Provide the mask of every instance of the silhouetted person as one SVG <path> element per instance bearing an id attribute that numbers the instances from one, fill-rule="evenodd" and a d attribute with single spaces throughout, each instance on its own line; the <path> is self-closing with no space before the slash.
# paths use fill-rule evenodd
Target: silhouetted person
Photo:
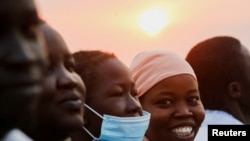
<path id="1" fill-rule="evenodd" d="M 0 73 L 0 140 L 16 140 L 20 141 L 25 140 L 31 140 L 17 128 L 21 127 L 26 128 L 30 128 L 31 124 L 29 119 L 31 119 L 35 113 L 36 107 L 35 103 L 37 99 L 42 92 L 42 83 L 44 75 L 46 63 L 46 53 L 43 47 L 43 39 L 40 35 L 38 27 L 39 21 L 35 5 L 33 0 L 0 0 L 0 20 L 1 18 L 0 27 Z"/>
<path id="2" fill-rule="evenodd" d="M 186 59 L 190 64 L 193 68 L 196 74 L 198 80 L 201 99 L 203 103 L 206 110 L 206 116 L 198 135 L 196 139 L 198 141 L 203 141 L 207 140 L 207 124 L 250 124 L 250 110 L 249 112 L 250 105 L 249 101 L 250 99 L 250 56 L 249 52 L 246 47 L 243 46 L 238 39 L 228 36 L 217 36 L 205 40 L 198 43 L 191 49 L 187 55 Z"/>

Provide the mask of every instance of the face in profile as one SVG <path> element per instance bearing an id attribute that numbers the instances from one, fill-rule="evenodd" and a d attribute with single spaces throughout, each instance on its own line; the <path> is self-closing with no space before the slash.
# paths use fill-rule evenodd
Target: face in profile
<path id="1" fill-rule="evenodd" d="M 22 115 L 27 114 L 26 111 L 32 105 L 28 105 L 42 92 L 42 87 L 41 83 L 43 79 L 46 62 L 46 53 L 43 47 L 42 37 L 39 32 L 38 25 L 38 17 L 37 13 L 36 8 L 33 1 L 29 0 L 22 0 L 18 1 L 12 0 L 0 0 L 0 16 L 1 20 L 0 25 L 0 63 L 1 61 L 0 70 L 0 109 L 1 117 L 7 117 L 8 120 L 13 122 L 17 120 Z"/>
<path id="2" fill-rule="evenodd" d="M 197 81 L 190 75 L 186 74 L 182 74 L 164 79 L 153 87 L 140 98 L 141 103 L 144 110 L 151 113 L 151 118 L 149 127 L 147 131 L 146 136 L 151 140 L 158 140 L 179 141 L 183 140 L 188 141 L 193 141 L 199 127 L 204 119 L 204 115 L 205 115 L 203 106 L 200 100 Z"/>
<path id="3" fill-rule="evenodd" d="M 239 101 L 240 101 L 242 109 L 243 109 L 247 110 L 243 113 L 247 114 L 245 116 L 248 123 L 250 123 L 250 118 L 246 118 L 249 117 L 248 114 L 248 113 L 250 106 L 249 99 L 250 101 L 250 86 L 249 88 L 250 80 L 250 73 L 249 75 L 250 69 L 250 53 L 248 49 L 246 47 L 242 46 L 241 49 L 242 56 L 244 57 L 244 61 L 241 61 L 242 68 L 245 70 L 242 72 L 241 71 L 242 76 L 243 80 L 242 78 L 241 85 L 241 96 Z"/>
<path id="4" fill-rule="evenodd" d="M 133 117 L 142 115 L 142 109 L 138 99 L 136 96 L 136 92 L 134 86 L 130 73 L 127 67 L 122 64 L 119 60 L 114 58 L 110 58 L 98 66 L 96 70 L 96 74 L 94 82 L 95 87 L 88 90 L 86 103 L 97 112 L 102 115 L 104 114 L 122 117 Z M 100 136 L 101 123 L 102 119 L 94 114 L 86 108 L 86 113 L 85 115 L 87 120 L 92 120 L 92 127 L 88 127 L 88 123 L 86 126 L 95 136 Z"/>
<path id="5" fill-rule="evenodd" d="M 83 82 L 78 74 L 74 71 L 75 63 L 72 55 L 68 49 L 64 41 L 59 34 L 46 24 L 42 24 L 41 28 L 45 36 L 48 52 L 49 62 L 49 66 L 46 75 L 44 85 L 45 91 L 42 97 L 40 105 L 40 115 L 42 124 L 51 129 L 57 129 L 57 131 L 61 131 L 65 132 L 77 129 L 82 127 L 83 123 L 83 106 L 85 99 L 85 87 Z"/>

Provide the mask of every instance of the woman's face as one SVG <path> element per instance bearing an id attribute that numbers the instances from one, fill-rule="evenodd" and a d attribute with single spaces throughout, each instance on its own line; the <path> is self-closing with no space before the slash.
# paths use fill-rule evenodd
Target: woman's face
<path id="1" fill-rule="evenodd" d="M 199 127 L 204 119 L 205 114 L 203 106 L 200 100 L 200 98 L 197 81 L 190 75 L 186 74 L 175 76 L 163 80 L 157 84 L 153 87 L 140 98 L 141 103 L 144 110 L 151 113 L 151 118 L 149 127 L 147 131 L 146 135 L 150 140 L 155 141 L 159 140 L 178 141 L 193 141 L 194 138 L 198 131 Z"/>
<path id="2" fill-rule="evenodd" d="M 109 59 L 97 67 L 99 68 L 96 72 L 96 80 L 94 81 L 95 85 L 94 89 L 88 89 L 88 91 L 86 99 L 86 103 L 97 112 L 102 115 L 104 114 L 122 117 L 127 117 L 142 116 L 142 109 L 138 99 L 136 96 L 136 92 L 134 87 L 134 83 L 130 75 L 129 69 L 118 60 L 116 59 Z M 101 119 L 91 112 L 86 109 L 86 116 L 87 120 L 92 120 L 95 124 L 91 127 L 86 128 L 92 128 L 92 132 L 95 136 L 99 136 L 101 127 Z M 99 121 L 98 123 L 95 121 Z"/>
<path id="3" fill-rule="evenodd" d="M 42 119 L 45 123 L 45 125 L 49 125 L 51 128 L 55 128 L 59 130 L 69 130 L 81 128 L 83 124 L 83 105 L 85 100 L 84 95 L 85 97 L 85 87 L 83 82 L 78 74 L 74 70 L 74 60 L 65 43 L 58 36 L 52 34 L 55 38 L 50 38 L 52 42 L 48 44 L 48 48 L 49 60 L 50 63 L 47 72 L 47 76 L 44 83 L 45 91 L 42 97 L 41 104 L 41 116 L 44 118 Z"/>

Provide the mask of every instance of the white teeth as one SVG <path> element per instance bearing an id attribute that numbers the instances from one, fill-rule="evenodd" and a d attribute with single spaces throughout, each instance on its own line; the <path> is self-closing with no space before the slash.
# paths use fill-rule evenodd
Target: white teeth
<path id="1" fill-rule="evenodd" d="M 176 134 L 178 136 L 186 136 L 191 134 L 193 129 L 191 126 L 186 126 L 182 127 L 179 127 L 172 130 L 172 132 Z"/>

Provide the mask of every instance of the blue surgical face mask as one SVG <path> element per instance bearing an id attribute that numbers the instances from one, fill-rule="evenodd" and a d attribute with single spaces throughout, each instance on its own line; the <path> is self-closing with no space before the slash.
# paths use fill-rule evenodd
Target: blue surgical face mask
<path id="1" fill-rule="evenodd" d="M 144 137 L 146 131 L 149 125 L 150 117 L 150 113 L 143 111 L 143 116 L 135 117 L 119 117 L 115 116 L 107 115 L 102 116 L 90 107 L 89 106 L 85 104 L 85 107 L 92 111 L 94 113 L 98 116 L 103 119 L 102 124 L 101 130 L 101 134 L 99 138 L 94 137 L 84 126 L 83 128 L 93 139 L 93 141 L 142 141 Z"/>

